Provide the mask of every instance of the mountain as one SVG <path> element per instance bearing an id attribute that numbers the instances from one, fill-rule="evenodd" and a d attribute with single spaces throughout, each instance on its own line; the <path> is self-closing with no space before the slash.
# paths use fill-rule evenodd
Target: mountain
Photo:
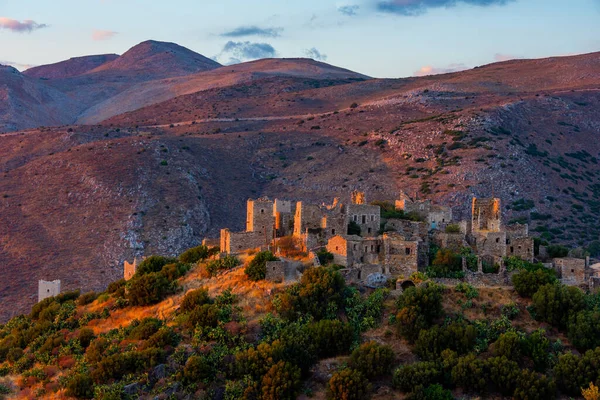
<path id="1" fill-rule="evenodd" d="M 0 65 L 0 132 L 44 126 L 61 125 L 72 121 L 71 117 L 76 107 L 76 103 L 64 93 L 38 80 L 22 74 L 13 67 Z"/>
<path id="2" fill-rule="evenodd" d="M 22 73 L 33 78 L 52 79 L 61 79 L 73 77 L 81 75 L 112 61 L 118 58 L 119 56 L 115 54 L 107 54 L 103 55 L 96 55 L 72 58 L 68 60 L 52 64 L 35 67 L 28 69 Z"/>
<path id="3" fill-rule="evenodd" d="M 529 222 L 531 233 L 552 243 L 585 246 L 600 239 L 597 221 L 600 214 L 600 74 L 600 53 L 577 56 L 503 62 L 453 74 L 408 79 L 374 79 L 309 60 L 264 60 L 160 79 L 112 74 L 109 63 L 77 77 L 45 81 L 23 75 L 12 69 L 3 69 L 2 81 L 12 88 L 30 88 L 35 93 L 53 94 L 34 100 L 26 90 L 8 90 L 1 105 L 12 104 L 5 99 L 23 98 L 22 103 L 46 107 L 67 104 L 85 118 L 94 118 L 85 111 L 95 106 L 98 114 L 111 118 L 92 126 L 54 127 L 0 135 L 0 248 L 1 298 L 0 320 L 27 309 L 35 300 L 37 279 L 62 279 L 64 289 L 100 290 L 122 274 L 122 261 L 146 254 L 176 254 L 199 243 L 206 236 L 217 237 L 220 228 L 243 229 L 246 198 L 267 196 L 320 203 L 338 197 L 345 199 L 354 188 L 367 192 L 368 200 L 394 200 L 402 191 L 454 207 L 457 218 L 468 217 L 471 197 L 499 196 L 507 221 Z M 34 124 L 38 115 L 32 111 L 19 119 Z M 146 76 L 162 74 L 159 68 Z M 109 98 L 119 105 L 111 109 Z"/>

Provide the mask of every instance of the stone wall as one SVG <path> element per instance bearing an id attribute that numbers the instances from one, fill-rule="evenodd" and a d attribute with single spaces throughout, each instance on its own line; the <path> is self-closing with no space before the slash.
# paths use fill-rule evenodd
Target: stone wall
<path id="1" fill-rule="evenodd" d="M 586 283 L 586 259 L 566 258 L 554 259 L 554 265 L 557 273 L 562 283 L 569 285 L 574 285 L 578 286 Z"/>
<path id="2" fill-rule="evenodd" d="M 393 230 L 408 239 L 412 239 L 419 238 L 422 240 L 426 240 L 428 236 L 428 227 L 427 223 L 423 222 L 417 222 L 408 220 L 394 219 L 388 219 L 384 228 L 385 231 L 389 231 Z"/>
<path id="3" fill-rule="evenodd" d="M 450 249 L 455 252 L 459 252 L 462 248 L 468 246 L 465 240 L 465 236 L 461 233 L 448 233 L 436 231 L 433 235 L 432 239 L 434 244 L 441 248 L 446 248 Z"/>
<path id="4" fill-rule="evenodd" d="M 534 239 L 527 237 L 520 237 L 518 238 L 508 239 L 507 252 L 507 256 L 513 256 L 518 257 L 529 262 L 533 262 L 534 258 Z"/>
<path id="5" fill-rule="evenodd" d="M 49 281 L 39 280 L 38 285 L 38 302 L 39 302 L 47 298 L 56 296 L 60 294 L 61 290 L 61 280 Z"/>
<path id="6" fill-rule="evenodd" d="M 433 206 L 428 214 L 427 213 L 426 219 L 431 229 L 444 230 L 452 222 L 453 218 L 452 209 L 449 207 Z"/>
<path id="7" fill-rule="evenodd" d="M 240 254 L 246 250 L 267 247 L 268 243 L 268 238 L 264 233 L 258 232 L 232 232 L 228 229 L 221 229 L 220 251 L 229 254 Z"/>
<path id="8" fill-rule="evenodd" d="M 413 273 L 418 271 L 419 267 L 419 245 L 423 242 L 417 241 L 407 241 L 401 236 L 397 234 L 392 234 L 386 233 L 383 237 L 383 242 L 384 246 L 383 251 L 383 263 L 385 266 L 385 272 L 393 276 L 401 276 L 399 275 L 409 276 Z"/>
<path id="9" fill-rule="evenodd" d="M 264 237 L 271 239 L 273 238 L 273 230 L 275 222 L 275 218 L 273 214 L 274 206 L 274 202 L 266 198 L 260 198 L 262 199 L 255 200 L 249 199 L 247 203 L 247 217 L 246 232 L 253 232 L 261 234 Z"/>

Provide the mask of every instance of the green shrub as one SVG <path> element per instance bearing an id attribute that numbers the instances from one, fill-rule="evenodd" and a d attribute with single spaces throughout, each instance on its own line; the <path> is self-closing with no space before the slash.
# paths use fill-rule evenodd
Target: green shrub
<path id="1" fill-rule="evenodd" d="M 337 320 L 323 320 L 310 324 L 308 328 L 311 338 L 317 349 L 318 354 L 320 358 L 327 358 L 348 353 L 353 342 L 354 338 L 354 333 L 353 328 L 350 324 Z"/>
<path id="2" fill-rule="evenodd" d="M 255 348 L 250 348 L 240 351 L 235 354 L 234 371 L 234 375 L 241 378 L 247 375 L 251 376 L 253 379 L 258 380 L 267 372 L 276 361 L 279 361 L 278 357 L 280 357 L 282 352 L 281 342 L 277 341 L 272 344 L 265 343 L 261 343 Z"/>
<path id="3" fill-rule="evenodd" d="M 562 258 L 567 257 L 569 252 L 569 248 L 561 245 L 551 245 L 547 247 L 547 253 L 550 259 L 551 258 Z"/>
<path id="4" fill-rule="evenodd" d="M 371 386 L 368 380 L 359 371 L 347 368 L 334 373 L 328 383 L 327 388 L 327 400 L 361 400 L 368 399 L 370 395 Z"/>
<path id="5" fill-rule="evenodd" d="M 234 256 L 226 256 L 219 259 L 210 261 L 207 265 L 206 268 L 207 273 L 211 276 L 214 276 L 223 271 L 232 269 L 238 266 L 240 262 L 238 258 Z"/>
<path id="6" fill-rule="evenodd" d="M 579 288 L 557 284 L 548 284 L 540 288 L 533 297 L 533 307 L 536 314 L 536 318 L 549 323 L 559 328 L 563 329 L 567 327 L 570 315 L 574 315 L 585 308 L 586 306 L 584 293 Z"/>
<path id="7" fill-rule="evenodd" d="M 209 361 L 205 356 L 199 355 L 192 355 L 187 361 L 184 368 L 183 373 L 185 381 L 189 383 L 196 383 L 204 381 L 209 379 L 214 376 L 214 372 L 212 367 Z"/>
<path id="8" fill-rule="evenodd" d="M 130 325 L 130 330 L 127 336 L 128 339 L 137 340 L 146 340 L 160 329 L 163 324 L 162 321 L 155 318 L 148 317 L 140 321 L 134 320 Z"/>
<path id="9" fill-rule="evenodd" d="M 266 251 L 257 253 L 253 260 L 249 263 L 245 269 L 245 273 L 251 281 L 257 281 L 265 279 L 266 273 L 266 263 L 270 261 L 278 261 L 278 258 L 273 255 L 270 251 Z"/>
<path id="10" fill-rule="evenodd" d="M 124 375 L 136 373 L 146 370 L 166 361 L 165 352 L 161 349 L 148 349 L 141 351 L 130 351 L 122 353 L 118 353 L 104 358 L 97 363 L 92 373 L 92 377 L 96 383 L 100 383 L 114 379 L 121 379 Z"/>
<path id="11" fill-rule="evenodd" d="M 508 358 L 503 356 L 504 357 L 494 357 L 487 360 L 486 365 L 489 372 L 489 378 L 499 392 L 505 396 L 510 396 L 515 390 L 520 373 L 519 365 L 514 361 L 509 360 Z"/>
<path id="12" fill-rule="evenodd" d="M 526 369 L 521 371 L 513 397 L 516 400 L 545 400 L 554 399 L 556 396 L 556 390 L 554 381 L 546 376 L 538 374 Z"/>
<path id="13" fill-rule="evenodd" d="M 478 297 L 479 293 L 477 289 L 468 283 L 462 282 L 457 285 L 456 284 L 455 290 L 460 293 L 464 293 L 466 295 L 467 299 L 474 299 Z"/>
<path id="14" fill-rule="evenodd" d="M 348 235 L 353 235 L 360 236 L 361 234 L 361 228 L 359 224 L 354 221 L 350 221 L 348 225 L 347 232 Z"/>
<path id="15" fill-rule="evenodd" d="M 206 304 L 211 304 L 212 302 L 209 296 L 208 290 L 205 288 L 200 288 L 198 289 L 192 290 L 186 293 L 181 303 L 179 310 L 184 313 L 189 312 L 193 310 L 197 307 Z"/>
<path id="16" fill-rule="evenodd" d="M 110 283 L 107 289 L 107 292 L 111 294 L 115 294 L 116 297 L 123 297 L 125 293 L 126 280 L 124 279 L 120 279 L 120 280 Z"/>
<path id="17" fill-rule="evenodd" d="M 522 352 L 523 342 L 522 337 L 512 330 L 501 335 L 496 341 L 493 346 L 493 352 L 496 357 L 505 357 L 510 360 L 515 361 L 520 361 L 522 357 Z"/>
<path id="18" fill-rule="evenodd" d="M 325 266 L 331 264 L 334 260 L 334 255 L 326 250 L 327 249 L 320 249 L 316 254 L 318 258 L 321 265 Z"/>
<path id="19" fill-rule="evenodd" d="M 84 306 L 91 303 L 97 299 L 98 295 L 94 292 L 93 291 L 84 294 L 79 297 L 77 302 L 79 306 Z"/>
<path id="20" fill-rule="evenodd" d="M 539 329 L 526 336 L 524 340 L 523 345 L 524 353 L 533 361 L 535 369 L 540 372 L 544 372 L 549 367 L 551 360 L 551 345 L 550 341 L 546 336 L 544 329 Z"/>
<path id="21" fill-rule="evenodd" d="M 187 250 L 179 256 L 179 261 L 183 263 L 190 264 L 196 263 L 199 261 L 207 259 L 210 255 L 214 254 L 214 250 L 212 253 L 207 246 L 201 245 L 196 247 Z"/>
<path id="22" fill-rule="evenodd" d="M 442 302 L 442 297 L 443 287 L 435 284 L 428 284 L 417 287 L 411 287 L 405 290 L 399 298 L 397 304 L 399 311 L 396 317 L 397 333 L 413 344 L 418 337 L 420 332 L 430 327 L 434 320 L 443 314 Z"/>
<path id="23" fill-rule="evenodd" d="M 588 386 L 590 382 L 600 383 L 600 368 L 597 367 L 600 365 L 600 347 L 593 350 L 589 350 L 582 356 L 578 356 L 571 353 L 566 353 L 559 356 L 557 363 L 553 370 L 557 385 L 562 392 L 574 396 L 579 396 L 581 393 L 581 388 Z"/>
<path id="24" fill-rule="evenodd" d="M 470 354 L 466 356 L 458 358 L 456 365 L 451 369 L 451 379 L 454 384 L 466 390 L 478 393 L 482 393 L 486 391 L 488 376 L 487 378 L 485 362 L 479 359 L 474 354 Z"/>
<path id="25" fill-rule="evenodd" d="M 440 382 L 442 378 L 442 372 L 439 370 L 436 362 L 420 362 L 412 364 L 404 365 L 395 370 L 393 377 L 393 386 L 404 392 L 411 392 L 415 387 L 420 386 L 425 387 Z"/>
<path id="26" fill-rule="evenodd" d="M 370 378 L 376 377 L 388 374 L 395 357 L 393 350 L 388 346 L 378 344 L 377 342 L 372 341 L 363 344 L 352 352 L 350 359 L 350 364 L 351 368 L 360 371 L 365 377 Z"/>
<path id="27" fill-rule="evenodd" d="M 103 357 L 106 351 L 110 344 L 110 343 L 107 339 L 102 337 L 98 337 L 92 341 L 86 350 L 86 359 L 92 363 L 96 363 L 100 361 Z"/>
<path id="28" fill-rule="evenodd" d="M 454 396 L 453 396 L 451 391 L 445 389 L 439 384 L 435 384 L 425 388 L 419 387 L 406 399 L 409 400 L 454 400 Z"/>
<path id="29" fill-rule="evenodd" d="M 439 249 L 434 258 L 431 266 L 427 270 L 428 275 L 439 278 L 447 277 L 450 278 L 461 278 L 464 274 L 462 270 L 462 257 L 449 249 Z"/>
<path id="30" fill-rule="evenodd" d="M 215 327 L 218 325 L 218 321 L 219 311 L 218 307 L 212 304 L 206 304 L 197 307 L 189 313 L 187 320 L 187 326 L 192 329 L 193 329 L 199 326 L 202 327 Z"/>
<path id="31" fill-rule="evenodd" d="M 152 272 L 135 276 L 129 283 L 129 289 L 127 293 L 127 299 L 129 303 L 135 306 L 144 306 L 158 303 L 163 300 L 166 295 L 172 293 L 172 286 L 168 279 L 160 273 Z"/>
<path id="32" fill-rule="evenodd" d="M 582 311 L 569 317 L 568 334 L 569 339 L 578 350 L 583 351 L 593 349 L 600 346 L 600 311 L 596 310 L 592 311 Z"/>
<path id="33" fill-rule="evenodd" d="M 454 322 L 445 326 L 434 326 L 430 329 L 421 331 L 415 343 L 414 352 L 423 359 L 428 360 L 434 360 L 438 358 L 444 350 L 449 349 L 460 354 L 464 354 L 472 350 L 476 342 L 477 336 L 477 329 L 472 325 L 462 322 Z"/>
<path id="34" fill-rule="evenodd" d="M 66 394 L 73 397 L 85 399 L 90 399 L 94 397 L 94 384 L 92 378 L 87 374 L 77 374 L 72 377 L 68 382 L 66 388 Z"/>
<path id="35" fill-rule="evenodd" d="M 86 349 L 94 338 L 95 337 L 94 332 L 91 328 L 83 327 L 79 332 L 77 337 L 79 341 L 82 348 Z"/>
<path id="36" fill-rule="evenodd" d="M 280 361 L 269 369 L 262 379 L 262 386 L 261 390 L 262 394 L 261 400 L 294 400 L 299 391 L 301 372 L 299 368 L 288 362 Z"/>
<path id="37" fill-rule="evenodd" d="M 513 275 L 511 279 L 516 291 L 520 296 L 530 298 L 538 291 L 540 287 L 556 282 L 554 271 L 549 270 L 545 270 L 543 269 L 538 269 L 534 271 L 523 270 Z"/>
<path id="38" fill-rule="evenodd" d="M 338 271 L 323 267 L 314 267 L 306 270 L 303 275 L 299 283 L 291 286 L 283 293 L 275 297 L 273 304 L 278 313 L 284 318 L 290 320 L 294 320 L 301 315 L 310 315 L 318 320 L 328 317 L 334 317 L 341 306 L 343 301 L 343 293 L 346 286 L 344 279 Z"/>
<path id="39" fill-rule="evenodd" d="M 154 255 L 143 260 L 139 265 L 136 270 L 136 275 L 143 275 L 151 273 L 155 273 L 160 272 L 165 265 L 176 263 L 178 259 Z"/>
<path id="40" fill-rule="evenodd" d="M 456 233 L 460 233 L 460 226 L 456 224 L 449 224 L 451 225 L 447 225 L 445 229 L 445 232 L 451 234 Z"/>

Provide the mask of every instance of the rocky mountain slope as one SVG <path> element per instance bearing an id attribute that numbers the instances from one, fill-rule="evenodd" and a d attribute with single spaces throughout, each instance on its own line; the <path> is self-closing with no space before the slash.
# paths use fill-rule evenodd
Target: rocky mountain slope
<path id="1" fill-rule="evenodd" d="M 35 300 L 37 279 L 62 279 L 64 288 L 101 289 L 122 273 L 122 262 L 136 255 L 175 254 L 200 242 L 204 236 L 217 236 L 220 228 L 243 229 L 246 198 L 268 196 L 319 202 L 339 196 L 346 200 L 353 189 L 365 190 L 370 200 L 392 200 L 402 191 L 454 206 L 458 217 L 467 217 L 471 196 L 500 196 L 508 220 L 528 222 L 534 234 L 556 243 L 584 245 L 599 239 L 600 192 L 599 163 L 600 53 L 581 56 L 499 63 L 459 73 L 431 77 L 390 80 L 372 79 L 324 64 L 305 60 L 265 60 L 164 79 L 144 81 L 147 77 L 162 74 L 160 66 L 147 72 L 132 72 L 130 81 L 110 72 L 111 62 L 74 78 L 39 81 L 13 71 L 10 80 L 52 92 L 52 102 L 39 101 L 46 107 L 63 101 L 68 104 L 77 91 L 77 106 L 115 99 L 115 107 L 98 107 L 97 115 L 114 116 L 100 124 L 39 129 L 0 135 L 0 273 L 8 278 L 0 283 L 1 304 L 12 304 L 0 310 L 0 320 L 27 309 Z M 192 57 L 179 74 L 203 64 Z M 146 104 L 135 95 L 136 89 L 150 99 Z M 169 86 L 177 98 L 162 97 Z M 23 120 L 35 126 L 36 120 L 24 114 Z M 95 118 L 80 107 L 77 115 Z"/>
<path id="2" fill-rule="evenodd" d="M 96 55 L 72 58 L 68 60 L 48 65 L 44 65 L 31 68 L 23 72 L 23 74 L 34 78 L 51 79 L 62 79 L 81 75 L 112 61 L 116 60 L 119 56 L 115 54 L 107 54 L 105 55 Z"/>

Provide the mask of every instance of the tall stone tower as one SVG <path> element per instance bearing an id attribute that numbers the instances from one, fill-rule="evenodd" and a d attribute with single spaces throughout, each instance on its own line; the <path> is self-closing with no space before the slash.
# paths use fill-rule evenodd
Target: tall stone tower
<path id="1" fill-rule="evenodd" d="M 501 203 L 499 198 L 485 198 L 483 199 L 473 198 L 472 203 L 472 232 L 500 232 L 501 228 Z"/>
<path id="2" fill-rule="evenodd" d="M 356 190 L 352 192 L 351 197 L 351 203 L 357 205 L 362 205 L 366 204 L 366 197 L 364 192 L 361 192 Z"/>
<path id="3" fill-rule="evenodd" d="M 275 220 L 274 213 L 274 202 L 266 198 L 263 198 L 255 200 L 249 199 L 247 203 L 247 217 L 246 232 L 252 232 L 259 233 L 264 236 L 266 241 L 270 242 L 273 238 L 273 232 Z"/>
<path id="4" fill-rule="evenodd" d="M 56 296 L 60 294 L 61 288 L 61 280 L 56 280 L 51 282 L 42 280 L 39 280 L 38 287 L 38 302 L 39 302 L 47 298 Z"/>

